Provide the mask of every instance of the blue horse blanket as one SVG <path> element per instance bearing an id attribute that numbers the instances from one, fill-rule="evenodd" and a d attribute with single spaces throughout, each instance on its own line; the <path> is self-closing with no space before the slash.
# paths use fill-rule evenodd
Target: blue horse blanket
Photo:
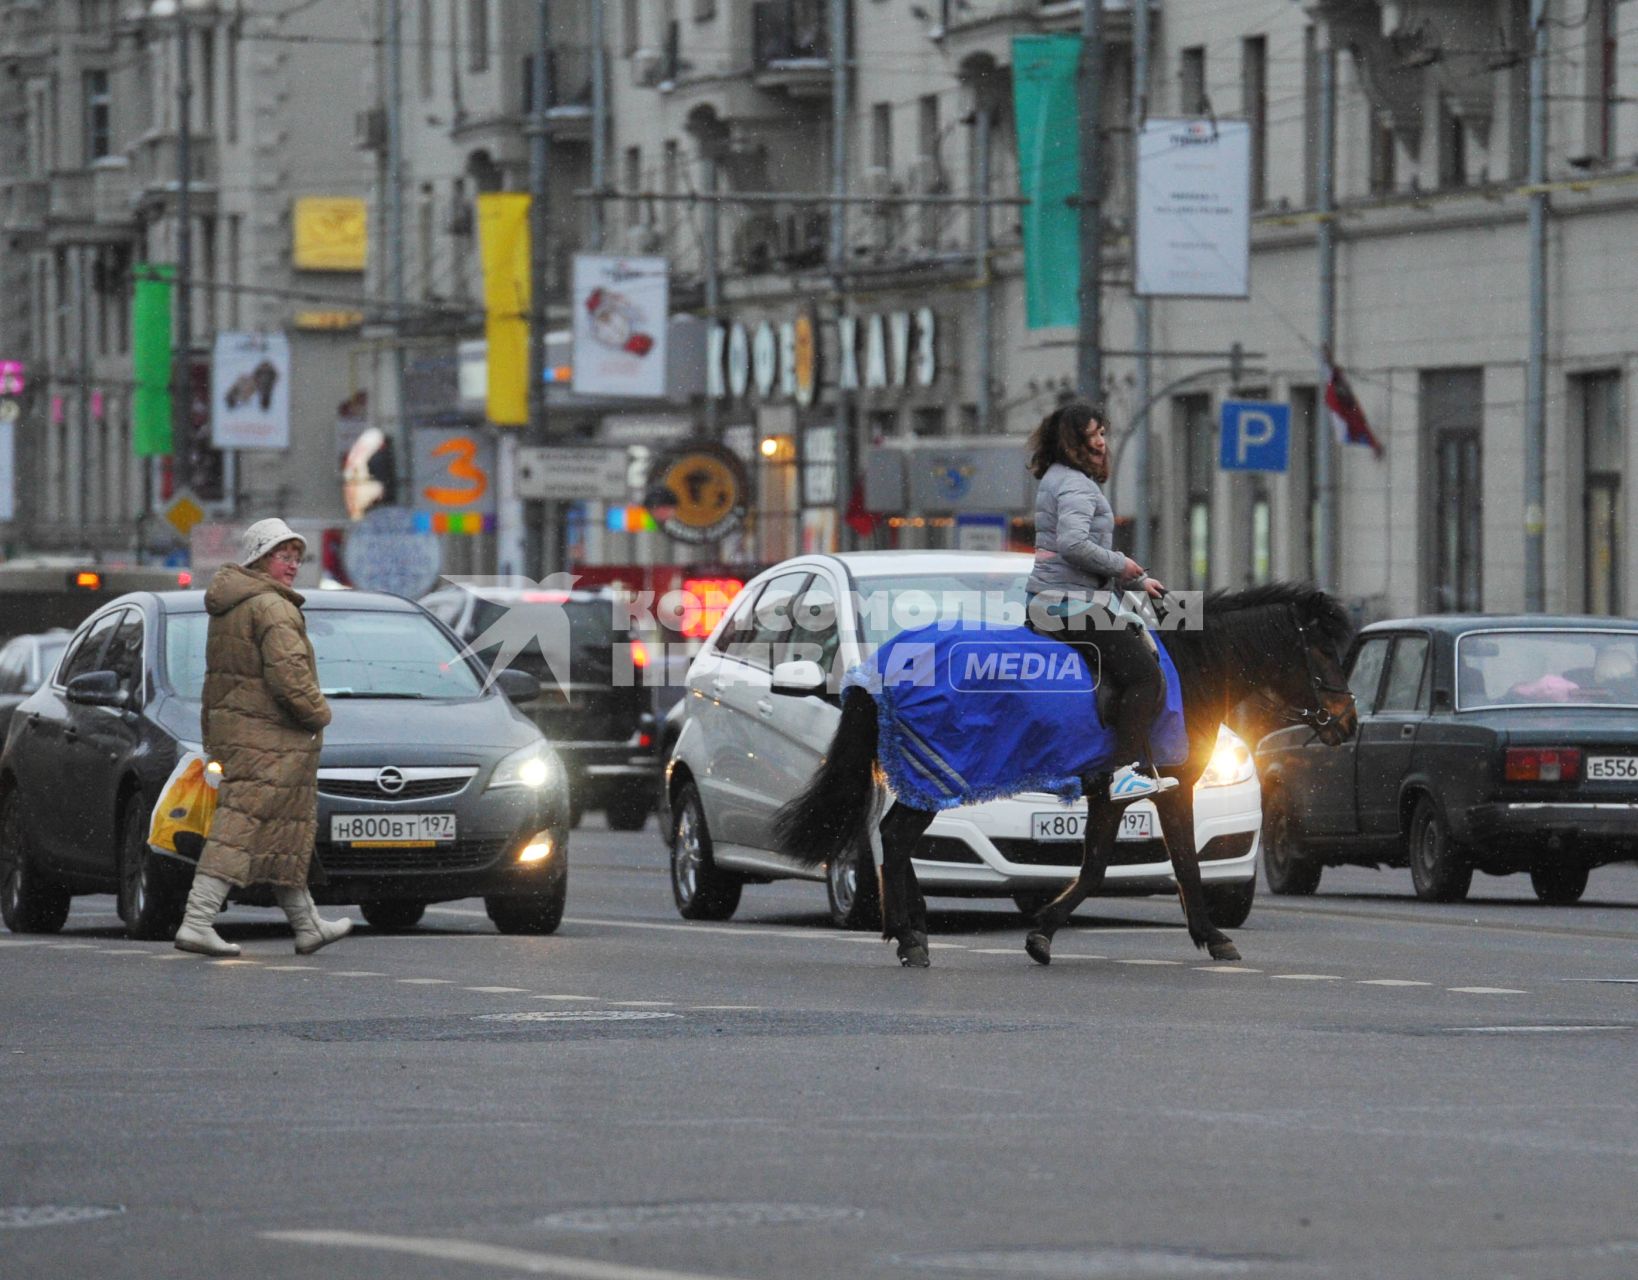
<path id="1" fill-rule="evenodd" d="M 1114 734 L 1098 717 L 1093 676 L 1075 649 L 1021 627 L 946 626 L 937 624 L 900 633 L 878 649 L 874 662 L 850 670 L 843 686 L 860 686 L 876 698 L 879 721 L 878 756 L 897 798 L 916 808 L 935 811 L 1033 790 L 1055 793 L 1067 801 L 1082 795 L 1082 776 L 1127 762 L 1113 760 Z M 1167 692 L 1149 739 L 1156 765 L 1178 765 L 1188 760 L 1188 744 L 1177 672 L 1163 644 L 1157 646 Z"/>

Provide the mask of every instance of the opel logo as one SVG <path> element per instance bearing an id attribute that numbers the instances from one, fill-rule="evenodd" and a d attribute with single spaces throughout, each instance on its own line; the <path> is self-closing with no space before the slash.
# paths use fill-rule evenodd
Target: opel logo
<path id="1" fill-rule="evenodd" d="M 376 784 L 382 792 L 391 795 L 401 792 L 406 785 L 406 781 L 401 771 L 395 767 L 389 766 L 380 770 L 376 776 Z"/>

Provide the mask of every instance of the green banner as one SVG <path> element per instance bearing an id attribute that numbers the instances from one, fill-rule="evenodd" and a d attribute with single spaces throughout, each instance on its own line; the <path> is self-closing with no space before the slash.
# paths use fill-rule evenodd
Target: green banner
<path id="1" fill-rule="evenodd" d="M 1022 209 L 1028 328 L 1071 326 L 1079 324 L 1079 227 L 1077 210 L 1070 202 L 1079 192 L 1078 105 L 1077 74 L 1082 39 L 1076 35 L 1014 36 L 1012 43 L 1014 98 L 1021 195 L 1031 202 Z"/>
<path id="2" fill-rule="evenodd" d="M 173 352 L 172 306 L 174 267 L 139 265 L 134 268 L 135 280 L 132 317 L 133 375 L 133 446 L 136 457 L 170 455 L 173 448 L 172 372 Z"/>

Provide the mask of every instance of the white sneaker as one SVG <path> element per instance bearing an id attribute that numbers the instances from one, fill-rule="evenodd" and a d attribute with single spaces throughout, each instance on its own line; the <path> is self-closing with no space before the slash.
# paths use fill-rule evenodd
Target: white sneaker
<path id="1" fill-rule="evenodd" d="M 1175 788 L 1178 784 L 1177 779 L 1169 777 L 1155 777 L 1139 771 L 1137 762 L 1120 767 L 1112 776 L 1109 787 L 1109 797 L 1111 801 L 1124 802 L 1146 798 Z"/>

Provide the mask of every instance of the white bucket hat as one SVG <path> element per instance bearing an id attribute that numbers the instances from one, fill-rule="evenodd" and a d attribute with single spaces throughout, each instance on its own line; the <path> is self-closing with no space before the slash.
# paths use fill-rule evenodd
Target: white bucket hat
<path id="1" fill-rule="evenodd" d="M 240 565 L 249 568 L 282 543 L 293 540 L 300 544 L 305 555 L 306 539 L 291 529 L 282 519 L 274 517 L 258 521 L 249 526 L 242 535 Z"/>

